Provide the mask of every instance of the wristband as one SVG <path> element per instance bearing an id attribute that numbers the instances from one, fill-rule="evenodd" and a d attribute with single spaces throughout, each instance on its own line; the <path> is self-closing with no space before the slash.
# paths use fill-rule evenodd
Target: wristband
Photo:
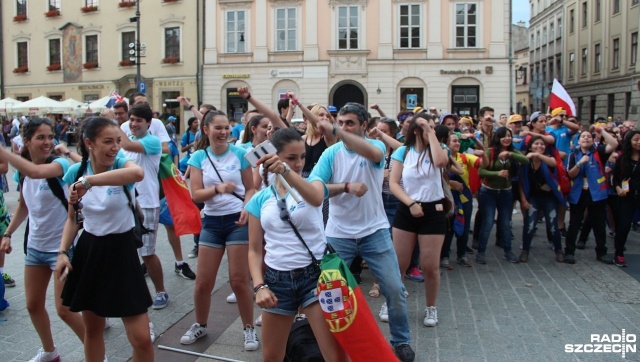
<path id="1" fill-rule="evenodd" d="M 251 95 L 249 92 L 246 98 L 243 98 L 248 101 L 249 100 L 251 99 Z"/>
<path id="2" fill-rule="evenodd" d="M 413 202 L 409 205 L 407 206 L 410 208 L 418 203 L 415 201 Z"/>
<path id="3" fill-rule="evenodd" d="M 268 290 L 269 286 L 265 283 L 261 283 L 254 287 L 253 291 L 255 295 L 259 290 L 267 288 Z"/>
<path id="4" fill-rule="evenodd" d="M 12 235 L 11 233 L 5 233 L 4 235 L 3 233 L 3 238 L 8 238 L 10 239 Z"/>
<path id="5" fill-rule="evenodd" d="M 187 107 L 189 109 L 196 107 L 192 104 Z"/>
<path id="6" fill-rule="evenodd" d="M 293 104 L 297 106 L 300 105 L 299 99 L 297 98 L 293 98 L 292 101 L 293 99 Z"/>
<path id="7" fill-rule="evenodd" d="M 69 157 L 71 153 L 71 151 L 67 151 L 64 153 L 66 157 Z"/>
<path id="8" fill-rule="evenodd" d="M 68 251 L 64 251 L 60 250 L 56 253 L 59 255 L 67 255 L 65 256 L 69 257 L 69 255 Z"/>
<path id="9" fill-rule="evenodd" d="M 349 193 L 349 182 L 346 182 L 345 185 L 343 192 L 345 193 Z"/>

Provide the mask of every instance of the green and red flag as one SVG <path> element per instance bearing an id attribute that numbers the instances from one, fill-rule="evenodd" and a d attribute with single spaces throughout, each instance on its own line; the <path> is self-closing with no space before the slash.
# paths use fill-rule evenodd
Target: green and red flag
<path id="1" fill-rule="evenodd" d="M 164 193 L 172 219 L 174 223 L 175 232 L 177 236 L 193 234 L 200 234 L 202 226 L 200 215 L 200 211 L 192 200 L 187 184 L 183 176 L 167 154 L 163 154 L 161 158 L 158 176 L 161 183 L 161 193 Z"/>
<path id="2" fill-rule="evenodd" d="M 320 304 L 329 327 L 334 336 L 353 362 L 388 361 L 398 361 L 397 357 L 381 332 L 367 303 L 365 296 L 346 264 L 335 252 L 324 256 L 321 262 L 321 274 L 318 281 L 317 293 Z"/>

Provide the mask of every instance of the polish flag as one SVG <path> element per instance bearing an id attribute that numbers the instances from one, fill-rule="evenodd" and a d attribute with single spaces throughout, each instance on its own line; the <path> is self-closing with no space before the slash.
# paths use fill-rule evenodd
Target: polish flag
<path id="1" fill-rule="evenodd" d="M 577 114 L 574 102 L 562 85 L 558 81 L 556 78 L 553 82 L 552 90 L 549 101 L 549 108 L 553 109 L 561 107 L 566 111 L 568 116 L 574 116 Z"/>

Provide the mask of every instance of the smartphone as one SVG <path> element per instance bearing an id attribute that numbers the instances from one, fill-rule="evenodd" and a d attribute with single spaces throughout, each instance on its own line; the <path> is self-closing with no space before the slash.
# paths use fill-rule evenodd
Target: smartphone
<path id="1" fill-rule="evenodd" d="M 268 140 L 266 140 L 245 154 L 245 158 L 254 168 L 257 167 L 257 163 L 259 159 L 268 154 L 273 154 L 277 153 L 275 146 Z"/>

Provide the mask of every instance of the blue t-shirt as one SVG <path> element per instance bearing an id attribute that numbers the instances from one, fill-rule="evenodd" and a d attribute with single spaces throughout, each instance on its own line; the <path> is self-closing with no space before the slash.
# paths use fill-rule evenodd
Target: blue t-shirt
<path id="1" fill-rule="evenodd" d="M 178 156 L 179 158 L 180 153 L 176 144 L 175 140 L 172 139 L 169 143 L 170 155 L 172 162 L 173 162 L 175 156 Z"/>
<path id="2" fill-rule="evenodd" d="M 183 134 L 180 145 L 184 147 L 190 144 L 196 140 L 197 140 L 196 134 L 195 134 L 190 131 L 188 131 Z M 187 155 L 191 155 L 191 149 L 187 149 Z"/>
<path id="3" fill-rule="evenodd" d="M 550 126 L 546 127 L 545 131 L 552 135 L 555 139 L 555 146 L 559 151 L 564 152 L 568 154 L 572 151 L 570 146 L 572 133 L 570 133 L 570 130 L 564 125 L 557 129 Z"/>
<path id="4" fill-rule="evenodd" d="M 241 132 L 243 131 L 245 127 L 243 124 L 240 123 L 233 127 L 231 133 L 232 133 L 232 137 L 239 140 Z"/>

